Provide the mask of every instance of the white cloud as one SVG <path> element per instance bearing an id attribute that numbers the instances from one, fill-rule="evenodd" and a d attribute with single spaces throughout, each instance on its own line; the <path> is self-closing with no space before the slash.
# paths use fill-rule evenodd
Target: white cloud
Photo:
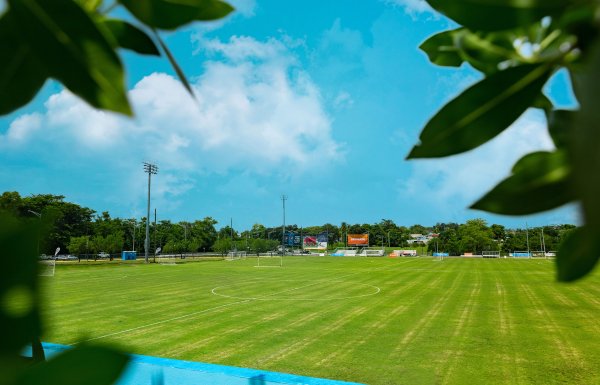
<path id="1" fill-rule="evenodd" d="M 334 107 L 339 108 L 337 109 L 342 109 L 351 107 L 354 103 L 354 101 L 350 93 L 349 93 L 345 91 L 340 91 L 334 99 L 333 103 Z"/>
<path id="2" fill-rule="evenodd" d="M 527 153 L 540 150 L 549 150 L 555 147 L 547 132 L 543 114 L 537 111 L 531 110 L 526 113 L 508 129 L 490 142 L 470 152 L 443 159 L 414 160 L 411 174 L 409 179 L 398 181 L 399 193 L 400 197 L 409 201 L 413 204 L 425 205 L 430 209 L 438 213 L 440 218 L 451 218 L 456 214 L 461 212 L 508 175 L 515 162 Z"/>
<path id="3" fill-rule="evenodd" d="M 32 114 L 20 116 L 11 123 L 5 136 L 0 136 L 0 143 L 6 144 L 13 143 L 15 144 L 27 142 L 33 135 L 36 135 L 41 128 L 42 116 L 36 112 Z"/>
<path id="4" fill-rule="evenodd" d="M 228 0 L 226 1 L 235 8 L 235 12 L 239 13 L 246 17 L 253 17 L 255 14 L 256 4 L 256 0 Z"/>
<path id="5" fill-rule="evenodd" d="M 425 0 L 381 0 L 386 3 L 394 6 L 398 6 L 404 8 L 405 12 L 413 17 L 419 14 L 428 14 L 437 16 L 438 15 L 435 10 L 433 10 Z"/>
<path id="6" fill-rule="evenodd" d="M 342 159 L 341 145 L 332 138 L 330 118 L 324 108 L 320 92 L 283 41 L 273 39 L 263 42 L 247 37 L 235 37 L 227 42 L 212 40 L 203 41 L 207 50 L 222 58 L 205 62 L 202 75 L 191 81 L 197 100 L 192 99 L 177 79 L 167 74 L 155 73 L 144 78 L 135 85 L 129 95 L 137 117 L 132 120 L 110 113 L 94 110 L 67 91 L 52 95 L 45 104 L 45 112 L 24 115 L 14 120 L 4 135 L 0 135 L 0 145 L 7 151 L 16 151 L 20 148 L 37 149 L 44 155 L 50 149 L 61 157 L 48 157 L 48 163 L 59 161 L 95 170 L 100 160 L 103 169 L 110 169 L 123 188 L 138 196 L 144 193 L 144 185 L 132 182 L 141 171 L 141 160 L 150 160 L 159 164 L 161 175 L 155 191 L 171 205 L 177 204 L 168 198 L 182 194 L 194 187 L 194 178 L 209 173 L 243 172 L 249 174 L 290 176 L 310 169 L 321 162 L 334 162 Z M 121 191 L 115 191 L 114 196 L 129 196 Z"/>

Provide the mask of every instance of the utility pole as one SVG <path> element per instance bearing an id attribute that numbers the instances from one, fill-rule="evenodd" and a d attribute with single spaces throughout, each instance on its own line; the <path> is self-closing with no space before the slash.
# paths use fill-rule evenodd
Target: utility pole
<path id="1" fill-rule="evenodd" d="M 136 234 L 137 222 L 135 218 L 133 218 L 133 234 L 132 251 L 135 251 L 135 238 Z"/>
<path id="2" fill-rule="evenodd" d="M 28 210 L 28 212 L 35 215 L 39 218 L 39 219 L 41 223 L 42 214 L 38 212 L 32 210 Z M 37 240 L 37 255 L 39 258 L 39 232 L 42 231 L 38 229 Z"/>
<path id="3" fill-rule="evenodd" d="M 232 251 L 237 251 L 237 247 L 238 246 L 234 245 L 234 235 L 233 226 L 232 217 L 230 217 L 230 229 L 231 243 Z"/>
<path id="4" fill-rule="evenodd" d="M 527 250 L 527 256 L 530 257 L 531 257 L 530 252 L 529 240 L 528 231 L 528 225 L 526 221 L 526 234 Z"/>
<path id="5" fill-rule="evenodd" d="M 283 217 L 282 236 L 282 255 L 285 255 L 285 201 L 287 200 L 287 196 L 284 194 L 283 193 L 281 197 L 283 208 Z"/>
<path id="6" fill-rule="evenodd" d="M 545 238 L 544 236 L 543 225 L 541 229 L 541 234 L 542 248 L 544 255 L 545 258 L 547 258 L 546 253 Z"/>
<path id="7" fill-rule="evenodd" d="M 158 172 L 158 167 L 154 164 L 149 163 L 144 161 L 144 172 L 148 174 L 148 181 L 147 204 L 146 228 L 145 249 L 145 263 L 148 263 L 150 242 L 149 226 L 150 216 L 150 199 L 151 179 L 151 175 L 156 175 Z"/>

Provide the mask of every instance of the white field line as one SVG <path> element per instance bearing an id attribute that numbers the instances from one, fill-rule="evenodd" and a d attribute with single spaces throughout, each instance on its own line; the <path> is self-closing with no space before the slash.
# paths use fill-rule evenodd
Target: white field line
<path id="1" fill-rule="evenodd" d="M 253 300 L 249 299 L 248 300 L 244 300 L 221 305 L 214 307 L 191 313 L 176 317 L 147 324 L 136 327 L 95 337 L 74 343 L 71 345 L 76 345 L 80 343 L 104 338 L 108 337 L 122 334 L 157 325 L 173 321 L 190 317 L 205 313 L 222 308 L 228 307 L 234 305 L 249 302 Z"/>
<path id="2" fill-rule="evenodd" d="M 281 294 L 278 292 L 272 294 L 254 299 L 247 299 L 226 304 L 198 311 L 172 318 L 138 326 L 138 327 L 128 329 L 99 336 L 76 342 L 70 345 L 76 345 L 82 343 L 122 334 L 158 325 L 177 320 L 191 317 L 209 312 L 215 310 L 235 305 L 253 301 L 273 295 Z M 380 268 L 378 269 L 374 269 L 364 272 L 357 272 L 348 274 L 337 278 L 338 279 L 345 278 L 353 275 L 369 273 L 378 270 L 383 270 Z M 300 289 L 322 283 L 322 280 L 305 286 L 292 289 L 288 289 L 282 292 Z"/>
<path id="3" fill-rule="evenodd" d="M 243 300 L 257 300 L 261 301 L 268 300 L 295 301 L 327 301 L 342 300 L 365 297 L 378 294 L 381 290 L 378 286 L 367 284 L 355 284 L 355 286 L 360 286 L 375 289 L 375 291 L 365 294 L 360 294 L 351 296 L 319 298 L 306 298 L 302 297 L 300 298 L 282 297 L 284 298 L 277 297 L 273 298 L 274 296 L 278 296 L 282 294 L 302 289 L 319 284 L 344 283 L 344 281 L 334 280 L 329 280 L 325 281 L 318 281 L 307 285 L 260 296 L 254 297 L 245 297 L 222 294 L 218 292 L 220 289 L 238 285 L 239 283 L 235 285 L 228 285 L 218 286 L 210 290 L 213 295 L 227 298 Z M 249 280 L 242 283 L 253 283 L 262 282 L 261 280 Z M 289 280 L 289 282 L 296 282 L 301 280 Z"/>

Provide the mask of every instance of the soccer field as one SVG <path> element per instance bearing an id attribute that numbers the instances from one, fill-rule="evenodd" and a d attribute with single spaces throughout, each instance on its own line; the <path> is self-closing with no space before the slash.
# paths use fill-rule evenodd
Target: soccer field
<path id="1" fill-rule="evenodd" d="M 256 268 L 256 257 L 233 261 L 194 262 L 174 265 L 149 264 L 56 265 L 55 277 L 41 277 L 45 299 L 44 319 L 47 325 L 43 341 L 71 344 L 87 341 L 116 344 L 133 353 L 262 369 L 371 384 L 600 384 L 600 276 L 599 272 L 573 285 L 555 283 L 553 262 L 548 260 L 482 259 L 448 258 L 442 261 L 430 258 L 284 257 L 283 267 Z"/>

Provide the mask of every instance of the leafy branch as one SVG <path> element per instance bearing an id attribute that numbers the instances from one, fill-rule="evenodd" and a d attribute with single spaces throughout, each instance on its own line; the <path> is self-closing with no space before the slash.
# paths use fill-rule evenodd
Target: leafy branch
<path id="1" fill-rule="evenodd" d="M 526 215 L 552 209 L 570 202 L 579 202 L 585 224 L 562 243 L 557 256 L 558 280 L 573 281 L 592 271 L 600 256 L 600 178 L 597 171 L 600 167 L 600 111 L 595 105 L 600 98 L 600 3 L 595 0 L 522 0 L 513 1 L 483 0 L 427 0 L 432 7 L 460 24 L 460 28 L 435 34 L 419 46 L 435 65 L 457 67 L 466 63 L 485 75 L 484 79 L 470 87 L 448 103 L 430 119 L 421 132 L 420 139 L 408 155 L 408 159 L 443 157 L 469 151 L 491 140 L 510 126 L 529 108 L 542 108 L 546 114 L 549 132 L 556 148 L 551 152 L 538 152 L 526 155 L 516 163 L 510 176 L 473 204 L 472 208 L 505 215 Z M 541 90 L 553 74 L 562 69 L 569 71 L 575 93 L 581 108 L 573 111 L 556 109 Z"/>
<path id="2" fill-rule="evenodd" d="M 29 103 L 49 78 L 56 79 L 72 92 L 95 108 L 112 111 L 128 115 L 133 114 L 127 97 L 123 65 L 119 55 L 119 49 L 128 49 L 140 54 L 160 56 L 157 41 L 190 94 L 191 88 L 168 48 L 159 37 L 157 30 L 173 30 L 195 21 L 205 21 L 219 19 L 229 14 L 234 9 L 228 4 L 219 0 L 120 0 L 103 8 L 103 0 L 7 0 L 8 8 L 0 18 L 0 54 L 4 59 L 0 61 L 0 114 L 7 114 Z M 109 12 L 121 5 L 139 22 L 137 26 L 126 21 L 110 17 Z"/>
<path id="3" fill-rule="evenodd" d="M 228 3 L 218 0 L 119 0 L 110 4 L 104 4 L 103 0 L 7 0 L 7 8 L 0 19 L 0 115 L 8 114 L 30 102 L 48 79 L 55 79 L 94 108 L 117 112 L 129 116 L 133 114 L 127 95 L 124 77 L 124 70 L 119 50 L 126 49 L 140 54 L 160 56 L 162 49 L 189 93 L 192 89 L 168 48 L 160 38 L 158 30 L 174 30 L 191 22 L 219 19 L 229 14 L 233 9 Z M 27 221 L 19 221 L 11 215 L 0 211 L 0 243 L 4 264 L 0 272 L 0 374 L 0 385 L 57 384 L 76 384 L 107 385 L 115 382 L 129 360 L 128 356 L 112 348 L 99 346 L 79 346 L 45 361 L 41 342 L 40 297 L 37 270 L 36 236 L 41 230 Z M 119 6 L 125 7 L 137 24 L 111 17 L 109 13 Z M 28 343 L 32 348 L 32 360 L 26 360 L 19 356 Z"/>

